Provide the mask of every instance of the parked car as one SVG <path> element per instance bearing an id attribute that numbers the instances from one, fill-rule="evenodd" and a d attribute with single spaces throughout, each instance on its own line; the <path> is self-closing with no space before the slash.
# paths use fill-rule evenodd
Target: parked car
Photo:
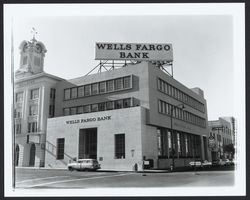
<path id="1" fill-rule="evenodd" d="M 213 166 L 212 165 L 212 163 L 206 160 L 202 161 L 192 161 L 188 164 L 192 167 L 205 167 L 205 168 Z"/>
<path id="2" fill-rule="evenodd" d="M 204 168 L 205 167 L 211 168 L 210 167 L 212 166 L 212 162 L 210 162 L 206 160 L 204 160 L 202 164 Z"/>
<path id="3" fill-rule="evenodd" d="M 228 166 L 232 165 L 232 161 L 228 159 L 225 160 L 225 165 Z"/>
<path id="4" fill-rule="evenodd" d="M 76 161 L 74 161 L 68 164 L 68 170 L 72 171 L 74 170 L 78 170 L 78 171 L 82 170 L 86 170 L 86 171 L 90 170 L 97 171 L 95 170 L 100 169 L 100 165 L 96 159 L 79 159 Z"/>
<path id="5" fill-rule="evenodd" d="M 219 160 L 214 160 L 212 163 L 213 165 L 218 166 L 226 166 L 231 165 L 231 161 L 228 159 L 217 159 Z"/>

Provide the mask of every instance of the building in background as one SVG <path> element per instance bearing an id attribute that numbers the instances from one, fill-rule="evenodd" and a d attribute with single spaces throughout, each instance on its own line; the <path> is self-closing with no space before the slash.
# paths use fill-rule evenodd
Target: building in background
<path id="1" fill-rule="evenodd" d="M 28 166 L 43 167 L 45 160 L 45 145 L 46 137 L 47 119 L 54 116 L 55 100 L 55 84 L 62 79 L 52 75 L 48 74 L 43 71 L 44 65 L 44 58 L 46 51 L 45 45 L 34 38 L 30 41 L 23 41 L 20 46 L 20 68 L 15 72 L 14 91 L 14 119 L 13 119 L 15 139 L 15 166 Z"/>
<path id="2" fill-rule="evenodd" d="M 232 157 L 232 155 L 230 153 L 226 152 L 224 152 L 224 147 L 227 145 L 233 144 L 234 146 L 235 126 L 235 119 L 232 117 L 222 117 L 217 120 L 210 121 L 208 122 L 209 126 L 210 133 L 210 137 L 214 139 L 215 143 L 215 145 L 213 149 L 211 151 L 212 156 L 212 160 L 224 159 L 227 158 L 231 159 Z"/>

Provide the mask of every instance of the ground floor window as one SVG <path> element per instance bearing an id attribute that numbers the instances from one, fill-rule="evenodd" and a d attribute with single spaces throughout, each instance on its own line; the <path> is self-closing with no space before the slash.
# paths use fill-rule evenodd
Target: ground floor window
<path id="1" fill-rule="evenodd" d="M 158 129 L 158 157 L 161 158 L 174 158 L 172 157 L 179 158 L 200 158 L 201 156 L 201 137 L 198 135 L 191 134 L 189 133 L 181 132 L 173 130 L 173 132 L 172 133 L 170 129 L 163 128 L 159 128 L 161 129 Z"/>
<path id="2" fill-rule="evenodd" d="M 125 134 L 115 134 L 115 159 L 124 159 L 125 157 Z"/>
<path id="3" fill-rule="evenodd" d="M 59 160 L 64 159 L 64 149 L 65 139 L 63 138 L 58 138 L 57 141 L 57 159 Z"/>

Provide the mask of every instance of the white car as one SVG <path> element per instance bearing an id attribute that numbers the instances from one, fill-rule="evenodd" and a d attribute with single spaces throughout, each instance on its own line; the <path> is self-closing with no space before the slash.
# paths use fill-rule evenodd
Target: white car
<path id="1" fill-rule="evenodd" d="M 196 167 L 208 167 L 212 166 L 212 163 L 206 160 L 202 161 L 204 162 L 198 161 L 192 161 L 188 164 L 193 167 L 195 166 Z"/>
<path id="2" fill-rule="evenodd" d="M 96 159 L 79 159 L 76 161 L 74 161 L 68 164 L 68 170 L 72 171 L 74 170 L 78 170 L 78 171 L 82 170 L 86 170 L 86 171 L 90 170 L 97 171 L 95 170 L 100 169 L 100 165 Z"/>

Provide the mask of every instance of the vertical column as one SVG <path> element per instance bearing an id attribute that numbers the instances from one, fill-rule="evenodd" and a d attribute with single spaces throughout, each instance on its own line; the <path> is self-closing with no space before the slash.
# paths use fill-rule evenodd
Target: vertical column
<path id="1" fill-rule="evenodd" d="M 38 116 L 38 130 L 43 131 L 44 131 L 44 122 L 43 118 L 44 114 L 44 91 L 45 87 L 43 86 L 39 88 L 39 98 L 38 105 L 39 109 Z"/>
<path id="2" fill-rule="evenodd" d="M 21 126 L 22 126 L 22 129 L 23 133 L 27 133 L 29 131 L 27 130 L 28 124 L 29 108 L 29 100 L 30 100 L 29 96 L 30 92 L 28 87 L 25 91 L 24 89 L 24 98 L 23 102 L 24 100 L 23 107 L 23 118 L 22 122 L 23 122 Z"/>
<path id="3" fill-rule="evenodd" d="M 204 145 L 203 137 L 201 134 L 200 138 L 201 144 L 200 149 L 201 147 L 201 159 L 204 160 L 205 160 L 205 153 L 204 148 L 206 148 Z"/>

